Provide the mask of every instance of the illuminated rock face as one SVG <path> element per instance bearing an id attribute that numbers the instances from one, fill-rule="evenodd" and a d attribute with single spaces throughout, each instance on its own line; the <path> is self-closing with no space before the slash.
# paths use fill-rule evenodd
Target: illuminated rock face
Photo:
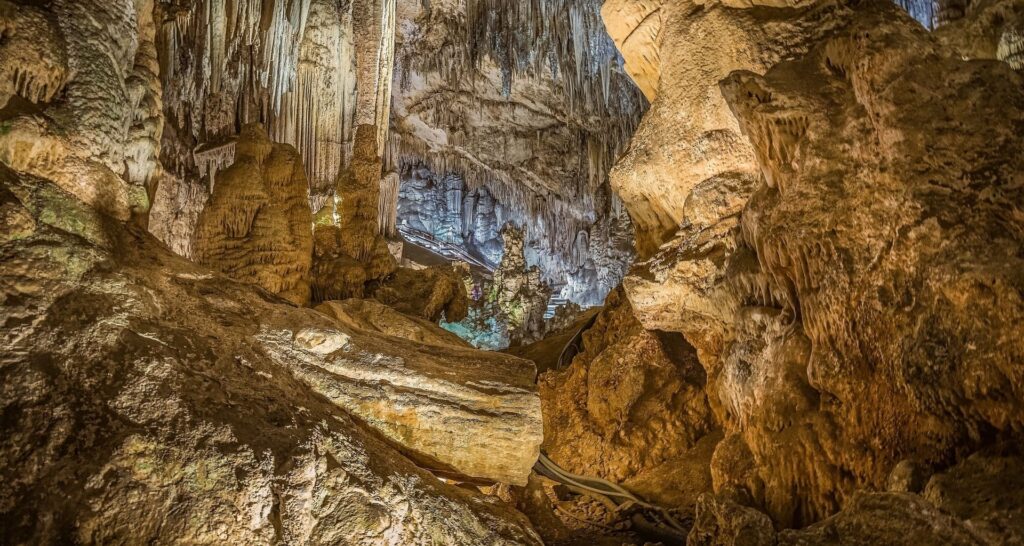
<path id="1" fill-rule="evenodd" d="M 622 289 L 611 293 L 593 326 L 583 334 L 583 349 L 564 371 L 544 373 L 540 381 L 546 433 L 544 449 L 555 462 L 574 473 L 599 476 L 625 485 L 648 500 L 692 512 L 698 493 L 711 490 L 710 455 L 721 435 L 715 433 L 717 424 L 704 392 L 705 373 L 692 349 L 681 340 L 674 344 L 665 343 L 666 336 L 644 330 L 635 317 Z"/>
<path id="2" fill-rule="evenodd" d="M 523 230 L 528 263 L 539 267 L 545 282 L 557 289 L 572 286 L 564 296 L 582 305 L 598 305 L 625 273 L 631 257 L 629 220 L 607 183 L 607 171 L 624 148 L 646 104 L 641 94 L 620 71 L 621 62 L 601 23 L 598 2 L 524 1 L 423 2 L 406 0 L 399 1 L 398 57 L 391 152 L 396 167 L 426 167 L 438 180 L 454 174 L 465 182 L 465 196 L 483 188 L 501 206 L 503 216 L 488 237 L 491 241 L 507 220 Z M 588 234 L 589 258 L 581 265 L 574 258 L 581 232 Z M 497 249 L 487 251 L 496 265 Z"/>
<path id="3" fill-rule="evenodd" d="M 468 191 L 463 180 L 455 174 L 442 177 L 435 176 L 423 167 L 415 167 L 408 170 L 407 176 L 400 188 L 398 206 L 399 228 L 426 234 L 445 245 L 450 245 L 463 249 L 484 264 L 494 269 L 503 256 L 503 245 L 499 231 L 505 220 L 504 207 L 494 199 L 485 186 Z"/>
<path id="4" fill-rule="evenodd" d="M 4 376 L 0 406 L 5 415 L 19 415 L 0 424 L 0 468 L 6 478 L 0 488 L 0 531 L 7 542 L 32 544 L 171 542 L 407 544 L 435 541 L 457 544 L 539 544 L 524 518 L 463 489 L 445 485 L 401 456 L 390 444 L 405 442 L 424 457 L 434 455 L 446 470 L 523 483 L 540 444 L 539 402 L 532 389 L 532 365 L 526 361 L 454 347 L 430 347 L 347 326 L 312 310 L 287 305 L 263 292 L 176 257 L 147 235 L 129 231 L 50 184 L 0 168 L 0 209 L 4 223 L 0 245 L 0 331 Z M 452 375 L 449 363 L 466 368 L 487 388 L 475 388 Z M 430 447 L 454 442 L 463 447 L 447 459 Z M 516 446 L 505 456 L 494 456 L 504 441 Z"/>
<path id="5" fill-rule="evenodd" d="M 5 0 L 0 5 L 0 108 L 6 106 L 0 134 L 0 161 L 21 171 L 47 177 L 95 207 L 123 220 L 133 213 L 144 214 L 148 206 L 146 187 L 159 175 L 158 153 L 163 125 L 154 40 L 153 3 L 127 0 L 105 1 L 56 1 L 43 8 Z"/>
<path id="6" fill-rule="evenodd" d="M 371 125 L 360 125 L 357 131 L 352 163 L 340 172 L 333 196 L 318 212 L 314 232 L 314 259 L 312 279 L 313 298 L 316 302 L 364 296 L 365 283 L 380 280 L 395 271 L 397 264 L 380 232 L 380 199 L 381 163 L 376 150 L 376 128 Z"/>
<path id="7" fill-rule="evenodd" d="M 436 479 L 523 485 L 509 498 L 539 497 L 545 486 L 529 475 L 541 444 L 568 469 L 613 479 L 692 522 L 690 544 L 1002 544 L 1022 541 L 1024 302 L 1022 0 L 942 0 L 931 34 L 888 2 L 609 0 L 598 14 L 599 0 L 0 0 L 0 537 L 12 543 L 534 544 L 538 535 L 509 507 Z M 540 378 L 527 360 L 473 350 L 434 324 L 494 331 L 504 344 L 532 341 L 546 333 L 542 316 L 553 293 L 582 305 L 598 303 L 626 276 L 586 333 L 572 367 Z M 477 282 L 462 268 L 397 269 L 390 250 L 401 200 L 408 224 L 498 267 L 492 281 Z M 922 22 L 931 17 L 929 2 L 901 0 Z M 640 260 L 626 277 L 634 234 Z"/>
<path id="8" fill-rule="evenodd" d="M 737 536 L 731 525 L 745 521 L 776 541 L 771 523 L 798 527 L 840 512 L 832 522 L 854 536 L 871 536 L 861 522 L 871 513 L 927 510 L 939 498 L 863 497 L 855 490 L 883 488 L 900 460 L 920 461 L 932 473 L 999 439 L 1019 439 L 1021 375 L 1012 363 L 1021 360 L 1021 230 L 1019 214 L 1022 156 L 1005 152 L 1021 147 L 1024 92 L 1008 62 L 967 62 L 899 10 L 883 1 L 852 5 L 808 5 L 791 9 L 744 9 L 713 4 L 698 10 L 663 4 L 658 39 L 643 47 L 656 47 L 661 66 L 655 102 L 612 176 L 633 216 L 643 260 L 623 283 L 637 318 L 648 329 L 681 332 L 694 347 L 707 374 L 707 399 L 724 434 L 710 462 L 715 495 L 696 505 L 699 544 L 714 544 L 724 536 Z M 964 523 L 942 522 L 958 537 Z M 903 533 L 896 524 L 878 533 Z"/>
<path id="9" fill-rule="evenodd" d="M 237 141 L 234 164 L 219 174 L 209 202 L 199 217 L 195 243 L 195 255 L 197 262 L 222 272 L 235 279 L 260 286 L 299 305 L 307 305 L 310 300 L 310 272 L 313 242 L 311 228 L 312 220 L 306 199 L 307 185 L 301 159 L 292 146 L 271 143 L 261 125 L 248 125 Z"/>

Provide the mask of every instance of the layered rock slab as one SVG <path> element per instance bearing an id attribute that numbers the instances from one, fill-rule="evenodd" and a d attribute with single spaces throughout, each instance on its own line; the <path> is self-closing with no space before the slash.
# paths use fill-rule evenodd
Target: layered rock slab
<path id="1" fill-rule="evenodd" d="M 315 373 L 326 379 L 315 384 L 343 391 L 345 383 L 362 384 L 365 400 L 389 388 L 382 371 L 407 379 L 412 375 L 406 359 L 421 367 L 434 366 L 434 387 L 452 384 L 446 394 L 471 391 L 443 362 L 452 357 L 446 350 L 409 344 L 393 352 L 394 344 L 346 329 L 312 310 L 295 308 L 272 294 L 230 280 L 174 256 L 147 235 L 130 232 L 47 183 L 1 171 L 0 206 L 5 224 L 0 250 L 2 419 L 0 439 L 0 534 L 13 543 L 59 543 L 184 542 L 199 543 L 519 544 L 539 542 L 522 518 L 461 489 L 446 486 L 412 464 L 367 428 L 356 406 L 341 408 L 302 379 Z M 504 387 L 498 378 L 480 375 L 477 398 L 492 411 L 506 411 L 517 403 L 540 408 L 529 388 Z M 524 422 L 534 423 L 539 444 L 539 413 L 533 412 Z M 493 441 L 487 443 L 490 457 L 500 458 Z M 505 404 L 501 394 L 509 392 L 516 402 Z"/>

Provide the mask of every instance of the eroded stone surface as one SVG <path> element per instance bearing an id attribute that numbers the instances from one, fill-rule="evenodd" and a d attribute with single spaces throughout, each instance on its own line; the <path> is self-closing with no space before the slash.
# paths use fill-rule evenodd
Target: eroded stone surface
<path id="1" fill-rule="evenodd" d="M 347 359 L 391 359 L 383 367 L 397 371 L 403 359 L 443 358 L 436 349 L 416 358 L 358 332 L 347 332 L 338 322 L 174 257 L 146 235 L 129 232 L 48 183 L 16 176 L 3 168 L 3 205 L 26 211 L 36 222 L 34 233 L 2 243 L 0 265 L 3 416 L 0 444 L 2 535 L 12 543 L 211 542 L 253 543 L 539 543 L 521 518 L 466 491 L 441 484 L 357 424 L 344 408 L 328 401 L 329 391 L 302 380 L 317 364 L 336 390 L 357 378 Z M 312 330 L 351 336 L 330 365 L 309 334 Z M 498 392 L 500 380 L 481 380 L 481 395 Z M 524 384 L 519 390 L 525 402 L 536 398 Z"/>
<path id="2" fill-rule="evenodd" d="M 966 62 L 898 9 L 884 2 L 797 6 L 793 9 L 663 6 L 658 52 L 662 61 L 657 98 L 613 177 L 646 240 L 637 242 L 652 257 L 637 266 L 623 284 L 644 327 L 682 332 L 696 349 L 707 374 L 707 399 L 726 434 L 710 461 L 715 491 L 744 491 L 748 502 L 781 526 L 806 525 L 862 501 L 852 496 L 858 488 L 884 489 L 891 469 L 904 459 L 924 465 L 946 464 L 1000 436 L 1016 437 L 1022 376 L 1012 363 L 1020 359 L 1020 245 L 1021 155 L 1022 113 L 1020 78 L 1006 62 Z M 899 495 L 879 499 L 898 505 Z"/>
<path id="3" fill-rule="evenodd" d="M 254 284 L 300 305 L 306 305 L 310 299 L 310 273 L 313 244 L 311 228 L 312 220 L 306 201 L 307 184 L 301 159 L 293 147 L 270 142 L 262 126 L 253 124 L 245 127 L 236 144 L 236 158 L 233 164 L 218 176 L 209 202 L 200 215 L 194 244 L 196 261 L 224 273 L 237 280 Z"/>
<path id="4" fill-rule="evenodd" d="M 619 483 L 624 482 L 647 499 L 677 508 L 692 509 L 696 495 L 711 488 L 708 463 L 716 442 L 713 438 L 701 449 L 691 449 L 705 436 L 714 430 L 716 424 L 704 392 L 704 372 L 691 348 L 680 339 L 678 345 L 665 346 L 655 334 L 644 330 L 633 315 L 631 306 L 621 290 L 612 293 L 593 326 L 584 333 L 583 350 L 566 370 L 546 372 L 540 381 L 545 423 L 545 450 L 556 463 L 577 474 L 598 476 Z M 684 458 L 697 459 L 696 468 L 683 470 Z"/>

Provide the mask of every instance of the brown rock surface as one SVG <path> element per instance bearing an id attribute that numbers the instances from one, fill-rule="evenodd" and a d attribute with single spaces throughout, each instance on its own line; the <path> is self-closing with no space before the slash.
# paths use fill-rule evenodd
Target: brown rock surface
<path id="1" fill-rule="evenodd" d="M 730 423 L 742 430 L 762 472 L 769 511 L 782 521 L 810 521 L 843 505 L 843 492 L 863 483 L 881 487 L 891 467 L 903 457 L 936 462 L 980 441 L 974 429 L 1012 432 L 1024 417 L 1019 400 L 1024 378 L 1014 364 L 1022 355 L 1019 317 L 1023 314 L 1020 221 L 1005 213 L 1020 206 L 1024 156 L 1001 152 L 1023 144 L 1024 92 L 1011 68 L 999 62 L 966 63 L 946 55 L 926 32 L 895 8 L 881 2 L 857 8 L 846 28 L 818 45 L 803 61 L 778 65 L 764 77 L 740 71 L 722 82 L 723 93 L 755 148 L 766 182 L 753 194 L 742 215 L 740 237 L 743 250 L 733 256 L 736 306 L 735 341 L 725 349 L 716 381 Z M 792 504 L 793 487 L 804 500 Z M 749 251 L 757 264 L 742 256 Z"/>
<path id="2" fill-rule="evenodd" d="M 0 4 L 0 129 L 0 161 L 14 169 L 48 178 L 94 207 L 123 220 L 149 209 L 146 186 L 159 171 L 158 156 L 162 129 L 161 102 L 155 55 L 155 28 L 152 17 L 153 3 L 145 0 L 58 0 L 42 3 L 3 0 Z"/>
<path id="3" fill-rule="evenodd" d="M 522 518 L 476 495 L 443 484 L 415 466 L 348 415 L 351 409 L 364 424 L 371 415 L 352 404 L 339 407 L 329 396 L 367 379 L 362 399 L 389 389 L 382 372 L 409 385 L 413 368 L 430 362 L 447 372 L 434 375 L 435 386 L 448 385 L 448 397 L 467 392 L 441 362 L 460 361 L 466 370 L 487 358 L 465 349 L 454 359 L 450 349 L 405 345 L 351 330 L 312 310 L 299 308 L 173 256 L 149 236 L 127 231 L 46 182 L 17 176 L 2 167 L 2 204 L 35 218 L 36 228 L 0 244 L 0 344 L 0 409 L 0 532 L 5 542 L 41 544 L 88 543 L 394 543 L 513 544 L 540 543 Z M 526 384 L 504 392 L 534 407 L 524 425 L 534 418 L 535 444 L 539 444 L 539 403 Z M 496 402 L 503 382 L 480 378 L 488 387 L 476 396 L 488 408 L 503 407 L 507 418 L 513 406 Z M 498 444 L 479 435 L 461 441 L 460 457 L 471 453 L 474 440 L 493 455 Z M 471 410 L 466 410 L 459 427 L 472 431 Z M 414 393 L 395 397 L 393 407 L 399 407 Z M 530 434 L 521 428 L 512 433 L 519 441 Z"/>
<path id="4" fill-rule="evenodd" d="M 775 532 L 766 516 L 729 495 L 705 496 L 699 500 L 696 519 L 687 544 L 809 546 L 842 545 L 909 544 L 927 546 L 952 545 L 1019 544 L 1024 537 L 1021 516 L 1020 482 L 1024 477 L 1022 459 L 1012 448 L 1008 453 L 976 453 L 948 471 L 933 476 L 925 492 L 920 495 L 908 492 L 874 492 L 860 491 L 853 494 L 844 509 L 835 515 L 804 529 Z"/>
<path id="5" fill-rule="evenodd" d="M 690 450 L 715 427 L 714 420 L 703 390 L 703 371 L 694 354 L 676 354 L 677 347 L 665 347 L 655 334 L 644 330 L 632 314 L 631 307 L 621 290 L 612 293 L 593 326 L 584 333 L 584 349 L 564 371 L 548 371 L 541 377 L 540 387 L 545 425 L 544 448 L 553 461 L 573 473 L 598 476 L 612 481 L 632 483 L 652 501 L 692 507 L 693 501 L 684 499 L 692 486 L 698 492 L 710 489 L 710 477 L 706 466 L 715 442 L 699 450 Z M 694 472 L 680 471 L 682 457 L 694 457 L 703 452 L 705 468 Z"/>
<path id="6" fill-rule="evenodd" d="M 372 291 L 372 296 L 383 303 L 403 313 L 424 318 L 435 323 L 443 318 L 449 322 L 457 322 L 465 318 L 468 310 L 468 299 L 466 287 L 459 271 L 449 265 L 437 265 L 421 269 L 415 269 L 402 267 L 385 279 Z"/>
<path id="7" fill-rule="evenodd" d="M 397 264 L 388 247 L 387 242 L 379 232 L 381 162 L 377 152 L 376 129 L 371 125 L 360 125 L 357 129 L 351 166 L 340 171 L 334 195 L 317 214 L 317 221 L 314 230 L 312 289 L 314 301 L 318 302 L 335 299 L 362 298 L 366 282 L 379 280 L 396 271 Z"/>
<path id="8" fill-rule="evenodd" d="M 310 299 L 309 280 L 312 246 L 311 217 L 306 200 L 307 185 L 301 159 L 293 147 L 270 142 L 262 126 L 254 124 L 244 128 L 237 141 L 235 162 L 219 174 L 208 204 L 199 217 L 194 246 L 196 261 L 224 273 L 237 280 L 252 283 L 299 305 L 307 305 Z"/>
<path id="9" fill-rule="evenodd" d="M 419 317 L 406 315 L 376 301 L 372 300 L 348 299 L 350 300 L 325 302 L 314 309 L 336 319 L 346 326 L 370 332 L 374 332 L 431 345 L 450 346 L 469 348 L 469 344 L 454 334 L 441 328 L 435 323 Z"/>
<path id="10" fill-rule="evenodd" d="M 630 142 L 630 146 L 611 171 L 611 183 L 625 203 L 636 230 L 636 248 L 641 259 L 653 256 L 661 245 L 673 239 L 681 226 L 692 225 L 695 232 L 736 215 L 744 200 L 743 188 L 753 189 L 758 173 L 754 156 L 718 88 L 718 81 L 736 69 L 763 71 L 786 56 L 805 52 L 807 37 L 827 32 L 834 24 L 836 7 L 803 7 L 795 10 L 737 9 L 717 3 L 702 6 L 689 2 L 658 2 L 651 0 L 613 0 L 604 7 L 603 16 L 627 61 L 627 70 L 636 69 L 641 58 L 643 70 L 635 75 L 644 90 L 659 81 L 654 102 Z M 738 194 L 739 199 L 712 201 L 691 198 L 691 194 Z M 703 246 L 726 245 L 715 237 Z"/>
<path id="11" fill-rule="evenodd" d="M 1024 378 L 1015 364 L 1022 356 L 1021 196 L 1024 155 L 1012 153 L 1024 144 L 1024 92 L 1019 75 L 1003 62 L 966 61 L 886 1 L 811 5 L 782 9 L 677 3 L 663 6 L 657 48 L 662 63 L 657 98 L 613 176 L 638 227 L 638 246 L 650 259 L 638 265 L 623 284 L 643 327 L 682 332 L 695 348 L 707 374 L 707 398 L 726 434 L 711 460 L 715 491 L 740 491 L 781 526 L 804 525 L 851 507 L 868 521 L 904 496 L 852 497 L 857 488 L 884 488 L 890 471 L 903 459 L 929 466 L 950 464 L 969 452 L 1001 438 L 1020 438 Z M 921 522 L 915 500 L 894 511 Z M 880 535 L 898 536 L 901 526 L 895 517 Z M 957 540 L 958 526 L 934 537 Z"/>

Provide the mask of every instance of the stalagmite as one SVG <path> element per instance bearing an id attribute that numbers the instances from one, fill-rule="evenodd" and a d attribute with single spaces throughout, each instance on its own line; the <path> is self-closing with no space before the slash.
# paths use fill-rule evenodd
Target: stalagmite
<path id="1" fill-rule="evenodd" d="M 1024 25 L 1020 28 L 1008 28 L 1004 30 L 998 44 L 997 55 L 998 59 L 1007 63 L 1015 70 L 1020 71 L 1024 71 L 1024 29 Z"/>
<path id="2" fill-rule="evenodd" d="M 376 154 L 376 129 L 370 125 L 357 126 L 352 163 L 339 172 L 334 196 L 317 212 L 314 236 L 312 282 L 313 300 L 317 302 L 363 296 L 364 285 L 369 281 L 377 281 L 394 272 L 397 264 L 380 230 L 381 161 Z"/>
<path id="3" fill-rule="evenodd" d="M 237 140 L 234 164 L 222 172 L 220 180 L 213 189 L 209 203 L 200 215 L 194 244 L 196 260 L 235 279 L 256 284 L 299 305 L 308 304 L 310 295 L 309 278 L 312 248 L 311 217 L 306 200 L 307 187 L 301 159 L 291 146 L 272 143 L 261 125 L 252 124 L 245 127 Z"/>

